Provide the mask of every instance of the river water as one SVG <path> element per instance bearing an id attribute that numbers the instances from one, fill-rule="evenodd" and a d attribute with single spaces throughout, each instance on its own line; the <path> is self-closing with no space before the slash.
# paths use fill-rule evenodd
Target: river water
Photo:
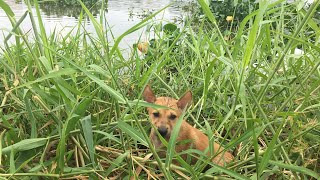
<path id="1" fill-rule="evenodd" d="M 180 0 L 176 1 L 170 0 L 108 0 L 106 10 L 104 11 L 106 19 L 111 28 L 113 35 L 117 37 L 142 20 L 144 16 L 156 11 L 170 4 L 172 5 L 155 18 L 160 21 L 161 20 L 173 22 L 182 19 L 184 12 L 182 11 L 183 7 L 190 5 L 191 0 Z M 79 14 L 81 10 L 81 6 L 77 4 L 67 4 L 59 2 L 61 3 L 50 2 L 40 3 L 40 12 L 47 34 L 51 34 L 54 30 L 57 36 L 63 37 L 64 36 L 77 26 Z M 12 26 L 4 11 L 0 7 L 0 46 L 3 47 L 3 43 L 5 38 L 12 29 Z M 15 14 L 17 22 L 27 10 L 27 6 L 23 1 L 11 0 L 3 0 L 8 4 Z M 143 29 L 127 36 L 120 42 L 120 47 L 125 49 L 131 47 L 133 43 L 137 42 L 141 34 L 143 35 Z M 33 37 L 32 25 L 29 17 L 26 17 L 20 27 L 26 35 Z M 89 33 L 95 34 L 94 28 L 90 20 L 86 18 L 85 26 L 85 30 Z M 100 6 L 92 9 L 91 12 L 95 18 L 99 19 Z M 33 14 L 36 18 L 36 10 L 32 7 Z M 15 38 L 10 38 L 9 42 L 13 43 Z M 92 1 L 89 1 L 88 7 L 92 6 Z M 141 36 L 142 40 L 146 40 L 148 38 Z"/>

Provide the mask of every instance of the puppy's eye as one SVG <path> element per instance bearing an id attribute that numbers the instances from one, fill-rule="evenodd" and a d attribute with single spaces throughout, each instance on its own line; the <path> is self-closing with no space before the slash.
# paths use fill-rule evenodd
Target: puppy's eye
<path id="1" fill-rule="evenodd" d="M 169 117 L 170 120 L 175 120 L 177 116 L 173 114 L 172 113 Z"/>
<path id="2" fill-rule="evenodd" d="M 155 117 L 159 117 L 159 112 L 153 112 L 153 116 Z"/>

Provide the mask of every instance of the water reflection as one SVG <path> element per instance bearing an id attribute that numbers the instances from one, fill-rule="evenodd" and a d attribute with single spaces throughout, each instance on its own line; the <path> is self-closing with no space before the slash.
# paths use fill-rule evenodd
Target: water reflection
<path id="1" fill-rule="evenodd" d="M 141 21 L 142 18 L 149 13 L 152 13 L 170 4 L 172 5 L 155 18 L 160 19 L 171 20 L 182 15 L 181 7 L 189 2 L 191 0 L 182 0 L 178 1 L 168 0 L 110 0 L 107 1 L 104 13 L 106 20 L 110 26 L 113 34 L 116 38 L 133 26 Z M 82 9 L 79 3 L 75 0 L 58 0 L 54 2 L 50 1 L 43 1 L 39 4 L 40 8 L 40 12 L 47 34 L 55 32 L 57 37 L 63 37 L 75 28 L 78 22 L 78 17 Z M 0 7 L 0 46 L 3 46 L 4 37 L 10 32 L 12 28 L 11 24 L 4 11 Z M 28 9 L 23 1 L 7 0 L 3 0 L 8 4 L 15 14 L 17 21 Z M 140 30 L 125 37 L 120 44 L 120 47 L 125 48 L 132 47 L 132 44 L 138 40 L 143 30 Z M 84 2 L 96 19 L 100 18 L 100 13 L 101 1 L 96 1 L 90 0 Z M 33 31 L 29 16 L 23 22 L 20 27 L 31 39 L 35 39 L 32 34 Z M 94 27 L 90 21 L 86 18 L 85 23 L 85 31 L 94 35 L 95 31 Z M 36 12 L 34 8 L 32 8 L 33 15 L 36 16 Z M 12 37 L 9 42 L 14 42 Z M 142 40 L 146 40 L 146 37 L 142 37 Z"/>
<path id="2" fill-rule="evenodd" d="M 60 17 L 64 16 L 73 17 L 77 18 L 82 10 L 82 6 L 76 1 L 64 1 L 60 0 L 58 1 L 44 1 L 40 3 L 40 9 L 43 11 L 46 16 L 55 16 Z M 93 15 L 93 16 L 97 16 L 100 12 L 102 1 L 97 1 L 85 0 L 83 2 Z M 105 0 L 104 4 L 105 8 L 105 11 L 107 11 L 107 1 Z"/>

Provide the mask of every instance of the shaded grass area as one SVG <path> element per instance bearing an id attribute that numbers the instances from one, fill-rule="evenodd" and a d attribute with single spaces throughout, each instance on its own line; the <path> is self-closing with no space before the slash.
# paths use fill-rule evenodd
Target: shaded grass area
<path id="1" fill-rule="evenodd" d="M 1 48 L 3 52 L 0 57 L 0 95 L 1 99 L 0 140 L 0 178 L 87 178 L 100 179 L 105 177 L 119 179 L 138 178 L 169 179 L 184 178 L 201 179 L 205 178 L 234 179 L 282 179 L 297 178 L 318 179 L 320 171 L 319 153 L 320 125 L 319 121 L 320 111 L 319 96 L 320 80 L 320 71 L 319 24 L 313 18 L 320 0 L 314 2 L 307 10 L 303 9 L 296 11 L 296 4 L 285 4 L 283 0 L 274 2 L 260 1 L 260 8 L 250 13 L 228 37 L 221 32 L 213 15 L 204 1 L 198 1 L 206 16 L 197 26 L 188 21 L 183 28 L 174 28 L 169 32 L 163 32 L 161 24 L 153 17 L 163 9 L 148 17 L 111 42 L 106 37 L 113 34 L 105 24 L 103 15 L 98 21 L 80 1 L 83 10 L 79 17 L 79 24 L 74 29 L 75 35 L 59 36 L 59 31 L 48 36 L 42 23 L 38 3 L 34 1 L 38 21 L 35 20 L 29 3 L 29 9 L 22 18 L 16 20 L 8 5 L 0 0 L 0 6 L 6 13 L 12 24 L 12 31 Z M 172 150 L 168 150 L 170 157 L 176 158 L 183 166 L 177 167 L 170 163 L 172 159 L 161 160 L 157 155 L 151 156 L 156 150 L 151 145 L 147 135 L 150 127 L 144 108 L 150 105 L 140 100 L 143 88 L 149 82 L 157 94 L 165 96 L 179 97 L 188 89 L 192 90 L 194 98 L 193 106 L 187 112 L 188 121 L 206 133 L 212 140 L 222 144 L 236 155 L 236 160 L 225 168 L 210 163 L 203 154 L 196 165 L 191 165 L 178 157 Z M 129 58 L 124 58 L 118 45 L 123 37 L 142 28 L 155 26 L 155 32 L 150 34 L 150 39 L 155 39 L 150 46 L 146 55 L 141 56 L 134 47 Z M 96 30 L 96 36 L 87 33 L 81 24 L 86 16 L 90 18 Z M 33 32 L 26 33 L 19 28 L 20 23 L 29 17 L 33 23 Z M 11 45 L 6 43 L 9 38 L 15 38 L 15 44 Z M 297 48 L 303 50 L 302 54 L 294 53 Z M 173 147 L 173 142 L 169 142 L 168 147 Z M 209 164 L 210 169 L 202 171 Z"/>

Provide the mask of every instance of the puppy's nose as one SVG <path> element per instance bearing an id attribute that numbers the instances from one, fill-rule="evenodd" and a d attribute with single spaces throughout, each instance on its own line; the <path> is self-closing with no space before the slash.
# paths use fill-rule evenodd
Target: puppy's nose
<path id="1" fill-rule="evenodd" d="M 158 132 L 162 135 L 160 136 L 164 136 L 163 137 L 167 135 L 168 129 L 166 127 L 162 126 L 163 127 L 159 127 L 158 130 Z"/>

